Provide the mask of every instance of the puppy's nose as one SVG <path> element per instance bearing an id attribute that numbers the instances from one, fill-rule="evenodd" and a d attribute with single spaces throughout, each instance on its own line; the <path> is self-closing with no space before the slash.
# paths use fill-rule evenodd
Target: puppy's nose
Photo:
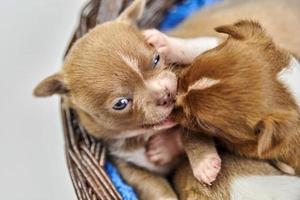
<path id="1" fill-rule="evenodd" d="M 172 95 L 170 91 L 167 89 L 166 89 L 163 95 L 158 99 L 157 104 L 159 106 L 168 106 L 172 104 L 173 102 L 174 104 L 174 95 Z"/>

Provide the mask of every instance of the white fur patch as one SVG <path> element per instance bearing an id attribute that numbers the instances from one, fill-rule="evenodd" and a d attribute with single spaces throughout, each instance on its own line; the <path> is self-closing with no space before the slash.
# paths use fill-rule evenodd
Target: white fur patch
<path id="1" fill-rule="evenodd" d="M 123 53 L 118 53 L 124 62 L 130 67 L 141 77 L 143 77 L 141 72 L 140 71 L 139 67 L 138 60 L 127 55 L 121 54 Z"/>
<path id="2" fill-rule="evenodd" d="M 199 38 L 185 39 L 184 39 L 187 45 L 189 45 L 192 50 L 193 48 L 196 56 L 216 47 L 220 42 L 218 38 L 216 37 L 197 37 Z"/>
<path id="3" fill-rule="evenodd" d="M 299 107 L 300 107 L 300 66 L 299 62 L 296 58 L 292 57 L 291 58 L 290 62 L 288 66 L 278 73 L 277 77 L 280 82 L 283 83 L 286 87 L 291 93 L 295 99 Z"/>
<path id="4" fill-rule="evenodd" d="M 149 170 L 150 171 L 164 175 L 168 173 L 170 169 L 168 166 L 158 166 L 149 161 L 145 154 L 145 148 L 140 148 L 130 152 L 127 155 L 124 151 L 121 157 L 128 162 L 134 163 L 136 165 Z"/>
<path id="5" fill-rule="evenodd" d="M 210 79 L 212 78 L 203 77 L 205 78 L 202 78 L 195 82 L 193 85 L 189 86 L 188 91 L 195 89 L 196 90 L 201 90 L 206 89 L 215 85 L 221 82 L 219 81 L 221 80 Z"/>
<path id="6" fill-rule="evenodd" d="M 300 200 L 300 178 L 291 176 L 249 176 L 247 177 L 242 177 L 234 179 L 234 180 L 231 186 L 231 200 Z"/>
<path id="7" fill-rule="evenodd" d="M 125 139 L 123 140 L 119 139 L 119 141 L 109 145 L 108 148 L 110 154 L 122 159 L 128 162 L 130 162 L 138 166 L 149 170 L 150 171 L 164 175 L 165 175 L 170 172 L 171 169 L 169 165 L 163 166 L 158 166 L 149 161 L 145 154 L 146 149 L 144 148 L 138 148 L 133 150 L 127 151 L 121 148 L 121 147 L 125 141 Z M 145 136 L 145 140 L 148 140 L 151 135 L 146 134 L 148 135 Z"/>

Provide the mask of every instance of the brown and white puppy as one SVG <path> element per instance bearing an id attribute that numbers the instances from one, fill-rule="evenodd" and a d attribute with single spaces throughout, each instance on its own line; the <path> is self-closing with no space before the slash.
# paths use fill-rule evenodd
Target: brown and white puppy
<path id="1" fill-rule="evenodd" d="M 224 36 L 214 31 L 214 28 L 226 24 L 230 24 L 235 22 L 240 19 L 253 19 L 258 20 L 272 37 L 277 44 L 293 53 L 300 59 L 300 36 L 299 38 L 300 23 L 298 23 L 300 16 L 300 2 L 297 0 L 254 0 L 250 1 L 238 0 L 228 0 L 205 9 L 193 15 L 168 34 L 174 37 L 188 39 L 191 45 L 196 44 L 196 50 L 202 49 L 200 43 L 192 43 L 200 39 L 205 46 L 213 45 L 215 39 L 219 44 L 226 39 Z M 255 160 L 240 158 L 236 156 L 225 155 L 221 152 L 222 164 L 222 169 L 217 179 L 211 187 L 205 187 L 195 180 L 189 162 L 183 162 L 176 170 L 174 184 L 180 199 L 199 199 L 208 200 L 212 199 L 219 200 L 240 200 L 247 199 L 251 200 L 266 199 L 285 199 L 298 200 L 300 195 L 297 191 L 299 191 L 299 177 L 283 176 L 276 176 L 281 173 L 265 162 L 259 162 Z M 196 54 L 188 50 L 189 55 L 194 55 Z M 165 48 L 161 48 L 163 53 L 167 52 Z M 178 62 L 182 61 L 182 53 Z"/>
<path id="2" fill-rule="evenodd" d="M 300 172 L 300 134 L 299 105 L 300 95 L 299 82 L 296 77 L 300 77 L 300 66 L 298 61 L 286 51 L 276 46 L 260 25 L 256 22 L 244 20 L 231 25 L 216 28 L 217 32 L 229 34 L 228 38 L 225 42 L 213 49 L 208 51 L 196 58 L 194 62 L 185 70 L 179 79 L 178 92 L 174 114 L 183 126 L 196 131 L 200 131 L 217 138 L 232 152 L 247 157 L 278 161 L 290 165 L 299 176 Z M 291 168 L 286 168 L 292 173 Z"/>

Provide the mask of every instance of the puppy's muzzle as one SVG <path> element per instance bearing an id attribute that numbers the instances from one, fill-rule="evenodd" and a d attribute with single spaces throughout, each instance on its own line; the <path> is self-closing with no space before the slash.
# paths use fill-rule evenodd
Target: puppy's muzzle
<path id="1" fill-rule="evenodd" d="M 158 106 L 162 106 L 167 107 L 174 104 L 174 96 L 167 88 L 164 92 L 164 94 L 157 100 L 157 104 Z"/>

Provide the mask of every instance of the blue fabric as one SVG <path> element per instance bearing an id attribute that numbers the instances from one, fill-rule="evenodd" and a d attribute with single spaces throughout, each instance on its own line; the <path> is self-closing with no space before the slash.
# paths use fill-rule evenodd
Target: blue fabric
<path id="1" fill-rule="evenodd" d="M 174 27 L 196 11 L 205 6 L 209 5 L 222 0 L 186 0 L 181 3 L 175 6 L 169 10 L 165 18 L 161 24 L 160 29 L 164 31 L 169 30 Z M 124 200 L 136 200 L 138 199 L 135 192 L 133 188 L 125 183 L 122 179 L 119 173 L 115 167 L 109 162 L 107 161 L 105 165 L 105 169 L 108 175 L 112 181 L 118 191 Z"/>
<path id="2" fill-rule="evenodd" d="M 165 18 L 160 25 L 160 30 L 165 31 L 169 30 L 173 28 L 185 19 L 196 11 L 197 11 L 205 6 L 211 5 L 217 2 L 222 1 L 220 0 L 186 0 L 174 6 L 168 11 L 165 17 Z"/>
<path id="3" fill-rule="evenodd" d="M 119 173 L 115 167 L 111 163 L 107 161 L 105 165 L 105 170 L 109 176 L 111 180 L 120 194 L 122 196 L 123 200 L 136 200 L 138 199 L 133 188 L 125 183 L 122 179 Z"/>

